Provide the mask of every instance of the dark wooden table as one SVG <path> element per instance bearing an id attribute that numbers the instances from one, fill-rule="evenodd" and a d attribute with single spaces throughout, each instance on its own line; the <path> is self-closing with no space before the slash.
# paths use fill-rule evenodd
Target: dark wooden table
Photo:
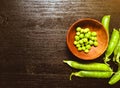
<path id="1" fill-rule="evenodd" d="M 112 86 L 108 85 L 109 79 L 101 79 L 81 78 L 73 77 L 73 81 L 69 81 L 69 77 L 70 73 L 75 70 L 72 69 L 62 62 L 64 58 L 65 59 L 80 61 L 80 60 L 71 54 L 68 49 L 66 45 L 66 33 L 70 25 L 74 22 L 79 19 L 88 17 L 96 19 L 100 21 L 103 16 L 108 14 L 111 15 L 110 28 L 111 31 L 114 27 L 119 29 L 120 25 L 120 0 L 0 0 L 0 88 L 119 88 L 120 82 Z M 102 62 L 102 56 L 101 59 Z"/>

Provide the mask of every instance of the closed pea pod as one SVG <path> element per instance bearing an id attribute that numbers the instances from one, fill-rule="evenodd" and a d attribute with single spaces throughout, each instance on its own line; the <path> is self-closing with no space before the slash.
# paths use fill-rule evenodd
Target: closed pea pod
<path id="1" fill-rule="evenodd" d="M 105 53 L 104 62 L 107 64 L 108 61 L 110 61 L 109 57 L 113 52 L 118 42 L 119 38 L 119 31 L 115 29 L 114 28 L 109 42 L 108 47 Z"/>
<path id="2" fill-rule="evenodd" d="M 119 39 L 116 47 L 115 47 L 113 61 L 116 62 L 117 62 L 118 67 L 118 71 L 116 72 L 115 73 L 111 78 L 108 83 L 111 85 L 112 85 L 116 83 L 120 80 L 120 59 L 119 61 L 120 55 L 120 36 Z M 120 35 L 120 31 L 119 29 L 119 33 Z"/>
<path id="3" fill-rule="evenodd" d="M 114 54 L 113 61 L 116 61 L 119 65 L 120 63 L 120 59 L 119 61 L 120 55 L 120 37 L 119 38 L 119 39 L 114 51 Z M 119 30 L 119 35 L 120 35 L 120 31 Z"/>
<path id="4" fill-rule="evenodd" d="M 119 50 L 120 45 L 120 41 L 119 41 L 116 47 L 115 48 L 114 52 L 114 56 L 116 56 Z M 120 38 L 118 39 L 120 40 Z"/>
<path id="5" fill-rule="evenodd" d="M 119 42 L 115 48 L 114 53 L 113 61 L 116 61 L 116 58 L 119 50 L 120 44 L 120 40 Z"/>
<path id="6" fill-rule="evenodd" d="M 67 60 L 63 60 L 63 62 L 67 64 L 71 67 L 77 69 L 86 70 L 99 71 L 108 71 L 112 72 L 112 69 L 107 65 L 103 63 L 86 63 L 88 64 L 79 63 L 75 61 Z"/>
<path id="7" fill-rule="evenodd" d="M 120 70 L 118 70 L 111 78 L 108 83 L 111 85 L 115 84 L 116 83 L 120 80 Z"/>
<path id="8" fill-rule="evenodd" d="M 108 32 L 109 35 L 109 27 L 110 19 L 110 15 L 106 15 L 104 16 L 103 17 L 101 23 L 102 23 L 104 27 Z"/>
<path id="9" fill-rule="evenodd" d="M 110 78 L 112 76 L 113 72 L 107 72 L 93 71 L 78 71 L 80 72 L 75 72 L 71 73 L 70 78 L 71 81 L 72 76 L 82 77 L 95 78 Z"/>

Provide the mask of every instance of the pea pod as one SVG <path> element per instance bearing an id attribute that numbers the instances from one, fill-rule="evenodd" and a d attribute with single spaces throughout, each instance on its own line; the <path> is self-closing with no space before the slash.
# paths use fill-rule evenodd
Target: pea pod
<path id="1" fill-rule="evenodd" d="M 114 51 L 114 55 L 113 60 L 115 62 L 117 62 L 118 67 L 118 71 L 116 72 L 115 73 L 111 78 L 108 83 L 111 85 L 115 84 L 116 83 L 120 80 L 120 59 L 119 61 L 120 55 L 120 36 L 119 39 Z M 120 34 L 120 28 L 119 30 L 119 36 Z"/>
<path id="2" fill-rule="evenodd" d="M 75 61 L 67 60 L 63 60 L 63 62 L 67 64 L 71 67 L 77 69 L 86 70 L 99 71 L 108 71 L 112 72 L 112 69 L 107 65 L 103 63 L 94 63 L 96 62 L 92 63 L 86 63 L 88 64 L 83 63 L 79 63 Z"/>
<path id="3" fill-rule="evenodd" d="M 70 78 L 71 81 L 72 77 L 72 76 L 83 77 L 96 78 L 110 78 L 112 76 L 113 72 L 106 72 L 92 71 L 78 71 L 80 72 L 75 72 L 71 73 Z"/>
<path id="4" fill-rule="evenodd" d="M 116 61 L 119 65 L 120 63 L 120 59 L 119 61 L 120 55 L 120 37 L 119 38 L 119 39 L 114 51 L 114 55 L 113 59 L 114 63 Z M 119 35 L 120 35 L 120 31 L 119 30 Z"/>
<path id="5" fill-rule="evenodd" d="M 118 42 L 119 38 L 119 31 L 115 29 L 113 29 L 111 37 L 109 42 L 108 47 L 105 53 L 104 61 L 107 65 L 108 60 L 109 62 L 110 60 L 109 56 L 113 53 L 113 52 Z"/>
<path id="6" fill-rule="evenodd" d="M 115 84 L 116 83 L 120 80 L 120 70 L 118 70 L 111 78 L 108 83 L 111 85 Z"/>
<path id="7" fill-rule="evenodd" d="M 110 19 L 110 15 L 107 15 L 103 16 L 103 17 L 101 22 L 104 27 L 108 32 L 109 34 L 109 27 Z"/>

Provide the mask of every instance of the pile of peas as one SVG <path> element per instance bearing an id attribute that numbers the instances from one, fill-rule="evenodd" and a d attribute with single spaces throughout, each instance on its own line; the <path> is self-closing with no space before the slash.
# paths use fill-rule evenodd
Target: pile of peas
<path id="1" fill-rule="evenodd" d="M 77 27 L 76 30 L 76 34 L 74 38 L 76 38 L 74 40 L 74 44 L 78 50 L 79 51 L 85 51 L 83 52 L 88 53 L 92 46 L 98 47 L 96 46 L 98 46 L 97 33 L 93 31 L 92 33 L 89 28 L 85 28 Z"/>

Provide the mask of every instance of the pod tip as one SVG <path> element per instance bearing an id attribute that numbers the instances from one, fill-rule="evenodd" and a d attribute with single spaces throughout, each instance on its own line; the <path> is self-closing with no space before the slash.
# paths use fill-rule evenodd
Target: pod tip
<path id="1" fill-rule="evenodd" d="M 67 60 L 63 60 L 64 63 L 67 63 Z"/>

